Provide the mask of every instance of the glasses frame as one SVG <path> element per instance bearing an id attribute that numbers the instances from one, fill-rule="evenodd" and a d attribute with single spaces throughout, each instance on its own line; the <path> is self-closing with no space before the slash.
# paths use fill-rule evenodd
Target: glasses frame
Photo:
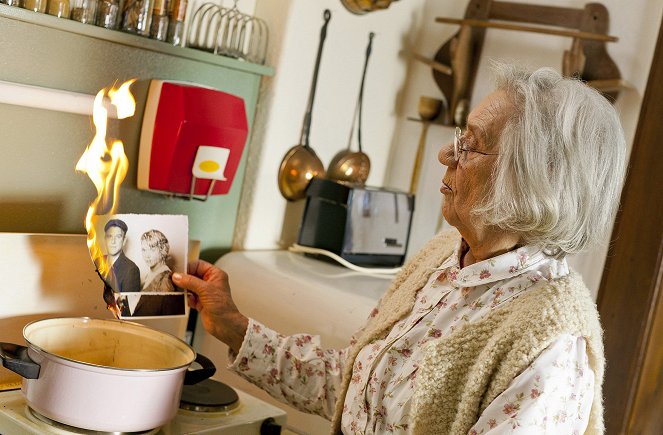
<path id="1" fill-rule="evenodd" d="M 462 129 L 459 126 L 455 127 L 454 144 L 454 159 L 457 164 L 460 159 L 460 152 L 472 152 L 477 153 L 483 155 L 496 156 L 500 153 L 487 153 L 480 151 L 465 148 L 461 147 L 461 143 L 460 142 L 461 138 L 464 134 Z"/>

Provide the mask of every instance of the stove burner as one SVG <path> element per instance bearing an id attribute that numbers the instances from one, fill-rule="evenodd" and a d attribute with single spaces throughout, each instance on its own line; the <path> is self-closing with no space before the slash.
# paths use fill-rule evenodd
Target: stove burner
<path id="1" fill-rule="evenodd" d="M 202 412 L 227 412 L 233 410 L 239 406 L 239 398 L 236 392 L 229 386 L 220 382 L 210 379 L 208 379 L 193 385 L 184 385 L 180 403 L 180 409 Z"/>
<path id="2" fill-rule="evenodd" d="M 135 432 L 110 432 L 89 430 L 68 425 L 56 421 L 42 415 L 28 406 L 26 405 L 28 417 L 47 424 L 52 427 L 66 432 L 67 433 L 85 435 L 153 435 L 158 433 L 159 428 L 145 431 Z"/>

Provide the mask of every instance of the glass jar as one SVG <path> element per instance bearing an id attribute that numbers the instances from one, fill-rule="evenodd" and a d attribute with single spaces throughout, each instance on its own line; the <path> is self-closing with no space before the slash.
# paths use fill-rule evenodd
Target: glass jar
<path id="1" fill-rule="evenodd" d="M 170 16 L 167 40 L 170 43 L 174 45 L 182 45 L 183 41 L 183 35 L 184 23 L 187 7 L 187 0 L 170 0 L 169 14 Z"/>
<path id="2" fill-rule="evenodd" d="M 37 12 L 45 13 L 47 6 L 47 0 L 23 0 L 22 5 L 23 8 Z"/>
<path id="3" fill-rule="evenodd" d="M 71 0 L 71 12 L 70 19 L 77 21 L 87 24 L 93 24 L 95 23 L 97 8 L 97 0 Z"/>
<path id="4" fill-rule="evenodd" d="M 69 0 L 49 0 L 48 3 L 47 14 L 55 16 L 61 18 L 70 18 L 70 5 Z"/>
<path id="5" fill-rule="evenodd" d="M 123 9 L 122 30 L 127 32 L 134 33 L 144 36 L 149 36 L 150 26 L 152 11 L 152 0 L 126 0 Z"/>
<path id="6" fill-rule="evenodd" d="M 119 21 L 120 5 L 119 0 L 100 0 L 98 10 L 96 21 L 96 25 L 105 28 L 114 30 L 118 28 Z"/>
<path id="7" fill-rule="evenodd" d="M 150 29 L 150 37 L 162 41 L 166 41 L 169 22 L 167 3 L 167 0 L 154 0 L 154 6 L 152 12 L 152 19 Z"/>

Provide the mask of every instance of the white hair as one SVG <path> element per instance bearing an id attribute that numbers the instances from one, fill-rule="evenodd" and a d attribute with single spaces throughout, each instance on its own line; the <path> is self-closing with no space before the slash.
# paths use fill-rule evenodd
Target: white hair
<path id="1" fill-rule="evenodd" d="M 519 234 L 525 243 L 534 244 L 557 255 L 577 253 L 604 239 L 611 227 L 617 210 L 625 172 L 626 143 L 617 111 L 600 93 L 576 79 L 565 78 L 551 68 L 542 68 L 530 73 L 513 66 L 495 62 L 493 66 L 498 89 L 505 91 L 515 110 L 506 118 L 498 140 L 499 154 L 493 173 L 492 187 L 484 201 L 473 210 L 474 214 L 488 224 Z"/>

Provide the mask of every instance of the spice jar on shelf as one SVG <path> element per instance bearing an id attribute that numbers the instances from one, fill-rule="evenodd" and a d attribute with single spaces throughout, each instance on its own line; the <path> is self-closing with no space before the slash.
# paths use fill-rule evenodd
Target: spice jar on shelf
<path id="1" fill-rule="evenodd" d="M 182 45 L 183 39 L 184 22 L 187 8 L 187 0 L 170 0 L 169 11 L 170 18 L 169 23 L 167 41 L 175 46 Z"/>
<path id="2" fill-rule="evenodd" d="M 31 10 L 37 12 L 44 13 L 46 12 L 47 4 L 47 0 L 23 0 L 21 6 L 25 9 Z"/>
<path id="3" fill-rule="evenodd" d="M 55 16 L 61 18 L 70 18 L 70 4 L 69 0 L 48 0 L 47 14 Z"/>
<path id="4" fill-rule="evenodd" d="M 71 5 L 71 12 L 70 19 L 77 21 L 87 24 L 94 24 L 96 16 L 97 8 L 97 0 L 72 0 Z"/>
<path id="5" fill-rule="evenodd" d="M 113 30 L 118 29 L 120 10 L 120 5 L 119 0 L 100 0 L 98 10 L 96 21 L 96 25 L 102 27 Z"/>
<path id="6" fill-rule="evenodd" d="M 149 36 L 152 8 L 152 0 L 126 0 L 123 8 L 122 27 L 123 31 L 134 33 L 144 36 Z"/>
<path id="7" fill-rule="evenodd" d="M 167 4 L 168 4 L 167 0 L 154 0 L 154 6 L 152 10 L 152 19 L 150 29 L 150 37 L 161 41 L 165 41 L 167 37 L 167 33 L 169 24 L 169 20 Z"/>

